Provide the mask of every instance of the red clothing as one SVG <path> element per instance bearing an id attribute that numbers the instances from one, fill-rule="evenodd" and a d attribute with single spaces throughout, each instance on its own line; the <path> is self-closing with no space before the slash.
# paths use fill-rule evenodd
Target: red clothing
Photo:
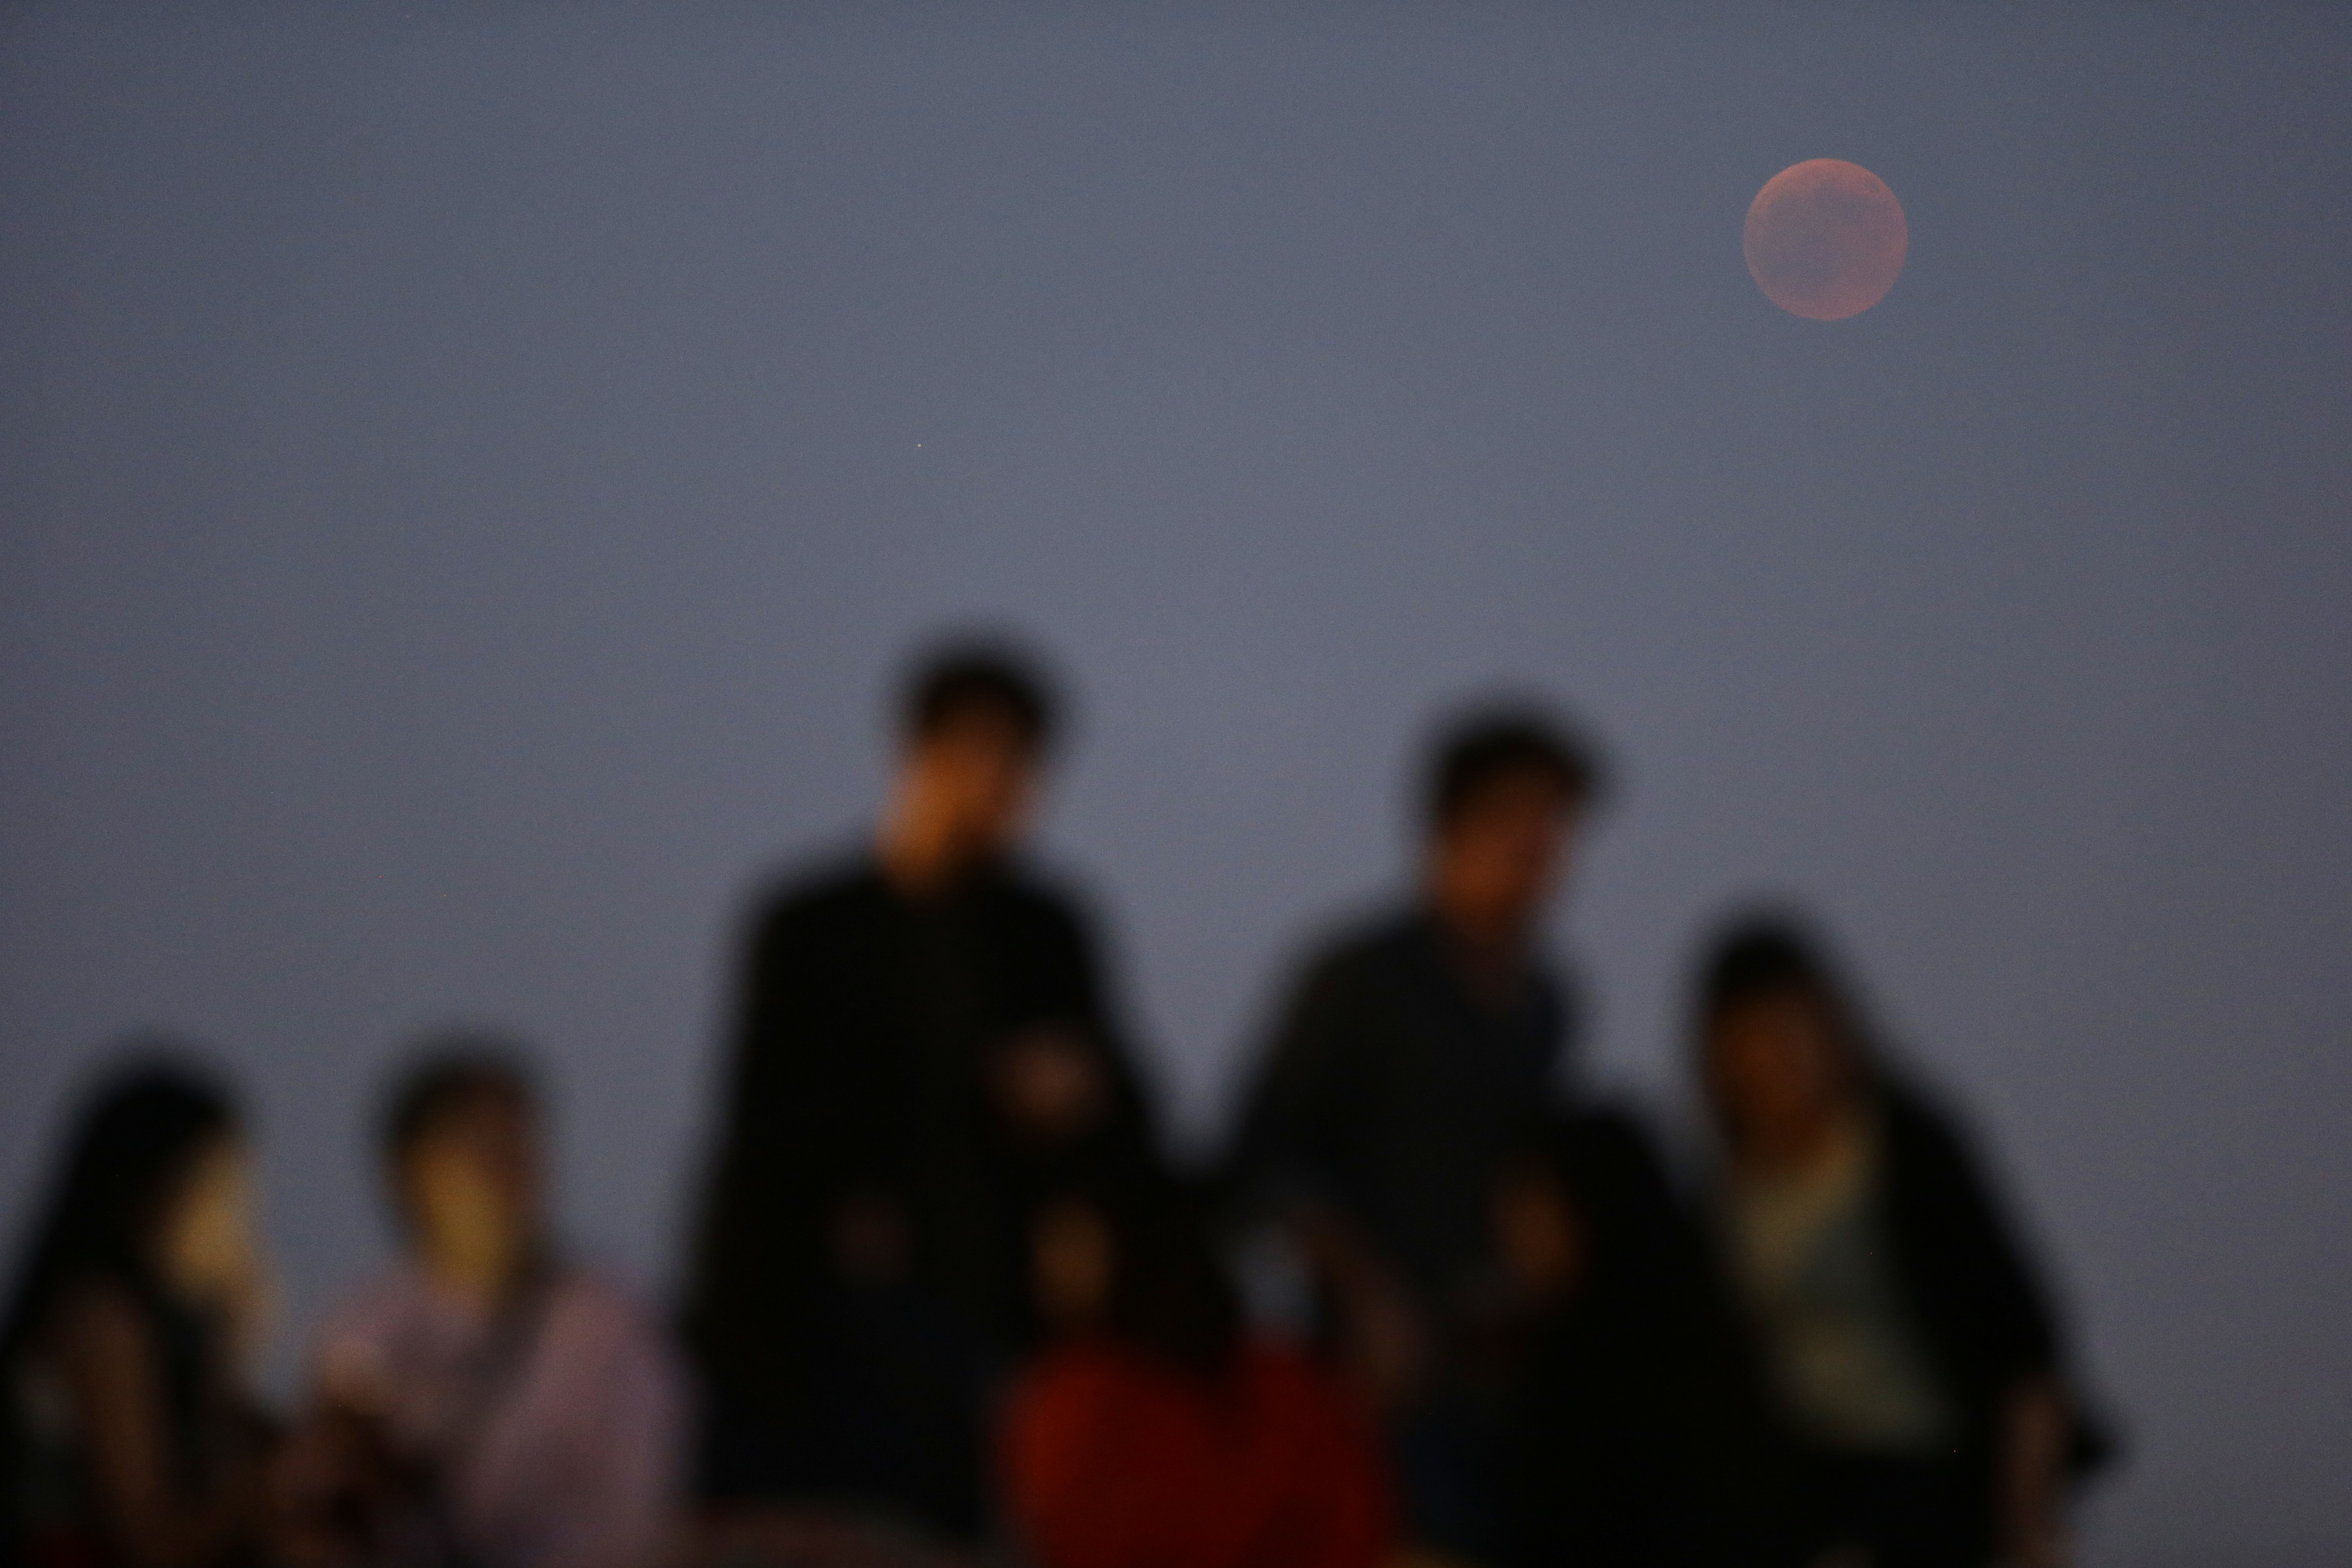
<path id="1" fill-rule="evenodd" d="M 1007 1412 L 1001 1458 L 1013 1523 L 1041 1568 L 1375 1568 L 1393 1541 L 1388 1481 L 1369 1424 L 1304 1356 L 1264 1343 L 1245 1344 L 1226 1377 L 1205 1381 L 1117 1343 L 1096 1341 L 1070 1344 L 1047 1353 L 1019 1380 Z"/>

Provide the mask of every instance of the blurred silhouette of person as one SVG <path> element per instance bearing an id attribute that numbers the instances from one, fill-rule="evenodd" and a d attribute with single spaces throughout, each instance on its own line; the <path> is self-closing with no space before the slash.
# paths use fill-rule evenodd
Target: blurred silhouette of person
<path id="1" fill-rule="evenodd" d="M 1032 1226 L 1034 1292 L 1054 1340 L 1014 1384 L 1001 1428 L 1000 1467 L 1014 1537 L 1037 1568 L 1377 1568 L 1394 1542 L 1388 1484 L 1370 1414 L 1307 1355 L 1245 1331 L 1234 1287 L 1192 1215 L 1166 1191 L 1131 1187 L 1125 1192 L 1073 1192 L 1038 1209 Z"/>
<path id="2" fill-rule="evenodd" d="M 174 1050 L 124 1068 L 101 1085 L 84 1113 L 0 1331 L 0 1470 L 8 1560 L 33 1568 L 218 1568 L 257 1561 L 264 1545 L 269 1429 L 246 1392 L 244 1364 L 266 1325 L 269 1282 L 253 1225 L 249 1154 L 226 1090 Z"/>
<path id="3" fill-rule="evenodd" d="M 1650 1133 L 1624 1110 L 1595 1108 L 1562 1116 L 1532 1138 L 1496 1179 L 1490 1212 L 1500 1270 L 1494 1295 L 1463 1352 L 1468 1377 L 1486 1385 L 1499 1406 L 1496 1476 L 1498 1563 L 1516 1568 L 1571 1563 L 1599 1568 L 1683 1568 L 1755 1561 L 1748 1553 L 1766 1510 L 1751 1470 L 1759 1428 L 1731 1336 L 1711 1289 L 1696 1220 L 1672 1185 Z"/>
<path id="4" fill-rule="evenodd" d="M 2062 1333 L 2044 1289 L 1970 1149 L 1948 1116 L 1883 1061 L 1846 987 L 1801 924 L 1774 915 L 1735 922 L 1715 941 L 1701 980 L 1698 1039 L 1703 1083 L 1727 1157 L 1717 1198 L 1718 1255 L 1785 1439 L 1795 1561 L 1843 1551 L 1882 1568 L 1978 1568 L 1990 1562 L 2040 1568 L 2065 1561 L 2062 1503 L 2067 1476 L 2096 1460 L 2105 1444 L 2083 1419 L 2069 1384 Z"/>
<path id="5" fill-rule="evenodd" d="M 1233 1172 L 1244 1198 L 1278 1215 L 1321 1287 L 1336 1350 L 1390 1417 L 1410 1531 L 1423 1544 L 1472 1559 L 1493 1554 L 1496 1523 L 1478 1423 L 1461 1403 L 1446 1345 L 1496 1269 L 1487 1214 L 1496 1175 L 1525 1131 L 1563 1099 L 1561 1063 L 1574 1033 L 1570 996 L 1537 952 L 1540 922 L 1599 783 L 1593 752 L 1557 722 L 1536 712 L 1499 710 L 1470 714 L 1440 737 L 1427 786 L 1423 885 L 1409 907 L 1347 934 L 1309 959 L 1289 993 L 1243 1120 Z"/>
<path id="6" fill-rule="evenodd" d="M 987 1526 L 987 1387 L 1034 1327 L 1024 1285 L 1026 1217 L 1039 1193 L 1074 1171 L 1152 1160 L 1145 1102 L 1108 1009 L 1093 943 L 1078 910 L 1017 862 L 1055 725 L 1047 688 L 1022 659 L 996 647 L 970 644 L 947 647 L 918 667 L 905 692 L 896 787 L 869 851 L 796 880 L 761 907 L 751 925 L 719 1128 L 690 1262 L 684 1325 L 709 1394 L 699 1482 L 706 1503 L 852 1510 L 919 1525 L 950 1542 L 978 1540 Z"/>
<path id="7" fill-rule="evenodd" d="M 405 1256 L 388 1273 L 358 1288 L 330 1312 L 316 1339 L 313 1405 L 288 1458 L 285 1489 L 304 1521 L 302 1555 L 320 1562 L 422 1568 L 635 1568 L 668 1548 L 684 1489 L 686 1419 L 683 1369 L 655 1322 L 628 1294 L 597 1272 L 564 1259 L 550 1241 L 543 1212 L 541 1123 L 533 1085 L 516 1051 L 494 1039 L 460 1036 L 433 1042 L 390 1095 L 381 1134 L 385 1179 Z"/>

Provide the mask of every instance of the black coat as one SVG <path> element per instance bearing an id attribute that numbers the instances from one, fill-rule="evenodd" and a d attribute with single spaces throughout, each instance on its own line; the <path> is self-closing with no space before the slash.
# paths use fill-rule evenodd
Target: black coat
<path id="1" fill-rule="evenodd" d="M 1552 1163 L 1583 1223 L 1583 1274 L 1570 1300 L 1547 1318 L 1507 1387 L 1498 1482 L 1507 1538 L 1499 1560 L 1513 1568 L 1573 1563 L 1597 1568 L 1704 1568 L 1749 1561 L 1743 1549 L 1769 1527 L 1769 1480 L 1751 1464 L 1761 1436 L 1741 1363 L 1711 1291 L 1699 1228 L 1669 1182 L 1652 1137 L 1635 1118 L 1604 1108 L 1564 1118 L 1549 1140 Z"/>
<path id="2" fill-rule="evenodd" d="M 1287 999 L 1245 1110 L 1230 1175 L 1244 1197 L 1305 1194 L 1336 1208 L 1360 1224 L 1426 1300 L 1441 1307 L 1487 1263 L 1487 1205 L 1497 1168 L 1561 1103 L 1559 1057 L 1570 1046 L 1573 1020 L 1566 992 L 1549 973 L 1536 969 L 1513 1005 L 1497 1010 L 1475 999 L 1450 963 L 1431 919 L 1413 911 L 1349 934 L 1309 960 Z"/>
<path id="3" fill-rule="evenodd" d="M 685 1316 L 687 1340 L 709 1381 L 735 1400 L 783 1405 L 806 1383 L 833 1271 L 828 1227 L 844 1199 L 877 1198 L 904 1218 L 910 1286 L 985 1342 L 1009 1349 L 1024 1328 L 1024 1203 L 1074 1163 L 1149 1159 L 1150 1138 L 1136 1076 L 1108 1016 L 1094 952 L 1080 917 L 1066 900 L 1008 867 L 978 877 L 940 901 L 919 905 L 898 894 L 868 863 L 790 888 L 757 911 L 745 957 L 718 1147 L 698 1214 Z M 1072 1031 L 1097 1051 L 1111 1089 L 1110 1116 L 1079 1148 L 1024 1149 L 993 1115 L 986 1078 L 992 1051 L 1019 1032 L 1042 1026 Z"/>
<path id="4" fill-rule="evenodd" d="M 1925 1351 L 1940 1392 L 1956 1415 L 1959 1430 L 1952 1462 L 1963 1474 L 1966 1495 L 1981 1500 L 1970 1528 L 1978 1540 L 1992 1540 L 1999 1445 L 2007 1400 L 2028 1380 L 2046 1377 L 2071 1387 L 2065 1337 L 2046 1283 L 1964 1135 L 1943 1110 L 1900 1078 L 1883 1078 L 1875 1089 L 1881 1162 L 1875 1195 L 1880 1228 L 1889 1252 L 1895 1294 Z M 1753 1408 L 1763 1410 L 1769 1451 L 1757 1460 L 1765 1467 L 1792 1465 L 1805 1444 L 1772 1417 L 1762 1348 L 1741 1320 L 1734 1289 L 1718 1275 L 1716 1288 L 1747 1368 L 1744 1380 Z M 2082 1413 L 2078 1400 L 2072 1468 L 2079 1476 L 2104 1462 L 2112 1447 L 2106 1435 Z"/>
<path id="5" fill-rule="evenodd" d="M 1898 1082 L 1880 1093 L 1883 1158 L 1880 1203 L 1898 1292 L 1924 1341 L 1944 1392 L 1958 1412 L 1967 1447 L 1984 1452 L 1994 1441 L 2004 1398 L 2025 1379 L 2063 1373 L 2061 1333 L 2044 1285 L 1955 1125 L 1925 1100 Z"/>

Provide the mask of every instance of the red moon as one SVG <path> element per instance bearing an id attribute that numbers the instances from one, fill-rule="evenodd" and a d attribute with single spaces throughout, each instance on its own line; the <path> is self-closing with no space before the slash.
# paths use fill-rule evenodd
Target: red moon
<path id="1" fill-rule="evenodd" d="M 1792 314 L 1813 321 L 1841 321 L 1866 310 L 1887 294 L 1901 270 L 1907 250 L 1907 227 L 1903 209 L 1890 188 L 1868 169 L 1840 160 L 1816 159 L 1795 164 L 1775 175 L 1757 195 L 1747 216 L 1742 244 L 1748 269 L 1768 299 Z"/>

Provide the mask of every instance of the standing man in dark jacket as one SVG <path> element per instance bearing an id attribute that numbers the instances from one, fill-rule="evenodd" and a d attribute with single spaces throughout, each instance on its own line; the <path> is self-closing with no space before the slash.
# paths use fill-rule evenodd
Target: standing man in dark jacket
<path id="1" fill-rule="evenodd" d="M 1562 1096 L 1561 1060 L 1573 1037 L 1571 1001 L 1537 951 L 1541 920 L 1595 790 L 1598 767 L 1586 748 L 1545 717 L 1519 712 L 1485 712 L 1462 721 L 1441 740 L 1429 777 L 1423 887 L 1408 907 L 1346 936 L 1308 961 L 1292 989 L 1246 1111 L 1234 1165 L 1240 1188 L 1282 1221 L 1320 1282 L 1341 1356 L 1391 1422 L 1409 1528 L 1423 1543 L 1474 1559 L 1490 1551 L 1496 1524 L 1474 1419 L 1463 1415 L 1448 1351 L 1496 1276 L 1488 1215 L 1504 1166 Z"/>
<path id="2" fill-rule="evenodd" d="M 705 1498 L 719 1503 L 808 1504 L 910 1523 L 950 1540 L 973 1538 L 984 1528 L 984 1389 L 995 1367 L 1027 1334 L 1021 1263 L 1029 1203 L 1081 1168 L 1149 1161 L 1151 1139 L 1139 1087 L 1109 1018 L 1092 944 L 1078 911 L 1011 858 L 1029 818 L 1054 721 L 1045 685 L 1016 658 L 982 647 L 938 655 L 908 682 L 896 790 L 869 853 L 787 887 L 752 921 L 717 1153 L 701 1205 L 686 1306 L 685 1336 L 704 1376 L 708 1411 L 700 1480 Z"/>

